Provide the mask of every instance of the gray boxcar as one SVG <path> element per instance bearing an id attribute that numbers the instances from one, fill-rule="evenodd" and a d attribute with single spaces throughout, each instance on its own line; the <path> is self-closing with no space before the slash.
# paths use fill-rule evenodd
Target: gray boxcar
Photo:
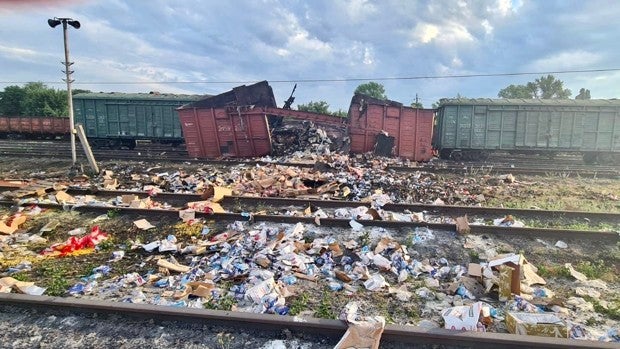
<path id="1" fill-rule="evenodd" d="M 602 163 L 617 162 L 620 155 L 620 100 L 563 100 L 511 99 L 443 99 L 437 112 L 437 121 L 433 144 L 443 158 L 472 159 L 485 156 L 490 151 L 500 150 L 549 154 L 560 152 L 576 152 L 582 154 L 587 162 L 597 161 Z"/>
<path id="2" fill-rule="evenodd" d="M 81 123 L 92 145 L 116 148 L 125 147 L 134 148 L 137 140 L 150 140 L 156 142 L 178 144 L 183 143 L 183 137 L 179 120 L 176 110 L 179 106 L 198 100 L 201 96 L 151 93 L 82 93 L 73 96 L 74 112 L 75 123 Z"/>

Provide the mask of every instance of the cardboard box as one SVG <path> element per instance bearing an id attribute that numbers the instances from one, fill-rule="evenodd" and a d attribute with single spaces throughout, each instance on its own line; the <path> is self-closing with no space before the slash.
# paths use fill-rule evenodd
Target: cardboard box
<path id="1" fill-rule="evenodd" d="M 441 313 L 444 320 L 446 329 L 456 330 L 479 331 L 478 325 L 482 304 L 481 302 L 477 302 L 468 306 L 458 306 L 446 309 Z"/>
<path id="2" fill-rule="evenodd" d="M 534 313 L 512 312 L 506 312 L 506 326 L 509 332 L 515 334 L 541 336 L 563 338 L 568 338 L 568 325 L 554 314 L 550 313 Z"/>

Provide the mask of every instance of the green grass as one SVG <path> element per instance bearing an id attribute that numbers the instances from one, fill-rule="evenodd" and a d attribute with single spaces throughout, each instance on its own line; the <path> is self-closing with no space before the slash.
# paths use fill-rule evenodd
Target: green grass
<path id="1" fill-rule="evenodd" d="M 570 220 L 563 221 L 559 220 L 551 221 L 543 221 L 536 219 L 521 219 L 526 227 L 549 228 L 558 228 L 570 230 L 595 231 L 616 231 L 619 227 L 618 225 L 614 225 L 607 223 L 601 223 L 593 224 L 588 222 L 582 221 L 568 221 Z"/>
<path id="2" fill-rule="evenodd" d="M 538 268 L 538 275 L 544 278 L 547 277 L 553 277 L 571 279 L 572 275 L 568 269 L 562 265 L 540 265 Z"/>
<path id="3" fill-rule="evenodd" d="M 120 209 L 111 209 L 107 211 L 107 214 L 108 218 L 112 219 L 118 217 L 120 214 Z"/>
<path id="4" fill-rule="evenodd" d="M 38 276 L 42 277 L 41 287 L 45 287 L 47 289 L 45 293 L 50 296 L 63 296 L 67 291 L 70 285 L 67 279 L 67 275 L 70 274 L 70 270 L 66 264 L 54 259 L 46 259 L 38 265 L 34 267 L 34 271 Z"/>
<path id="5" fill-rule="evenodd" d="M 115 249 L 116 247 L 116 240 L 114 236 L 108 235 L 107 239 L 102 241 L 97 245 L 97 249 L 100 251 L 110 251 Z"/>
<path id="6" fill-rule="evenodd" d="M 593 304 L 594 308 L 596 312 L 616 321 L 620 320 L 620 299 L 616 298 L 608 302 L 608 308 L 603 307 L 599 302 L 599 300 L 586 296 L 584 296 L 584 299 Z"/>
<path id="7" fill-rule="evenodd" d="M 328 290 L 323 292 L 322 298 L 316 311 L 314 315 L 319 318 L 331 319 L 335 319 L 336 315 L 332 308 L 332 297 Z"/>
<path id="8" fill-rule="evenodd" d="M 213 299 L 207 302 L 203 303 L 203 305 L 206 309 L 217 310 L 221 310 L 228 311 L 232 310 L 232 307 L 236 304 L 236 300 L 232 296 L 228 295 L 225 295 L 220 297 L 216 300 Z"/>
<path id="9" fill-rule="evenodd" d="M 587 261 L 583 261 L 577 264 L 575 267 L 576 270 L 582 273 L 591 279 L 601 279 L 605 281 L 612 282 L 616 280 L 617 278 L 612 267 L 606 265 L 603 260 L 598 260 L 593 262 Z"/>
<path id="10" fill-rule="evenodd" d="M 293 298 L 290 304 L 290 308 L 289 313 L 291 315 L 297 315 L 304 311 L 308 308 L 309 295 L 305 292 L 304 292 L 300 294 L 300 295 Z"/>

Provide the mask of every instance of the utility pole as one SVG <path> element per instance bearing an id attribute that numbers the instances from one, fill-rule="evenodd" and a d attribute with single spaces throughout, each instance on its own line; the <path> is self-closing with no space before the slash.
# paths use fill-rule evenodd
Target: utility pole
<path id="1" fill-rule="evenodd" d="M 67 85 L 67 98 L 69 113 L 70 135 L 72 158 L 72 165 L 76 166 L 76 151 L 75 136 L 74 113 L 73 108 L 71 84 L 74 80 L 71 79 L 71 75 L 74 71 L 70 70 L 70 66 L 74 64 L 69 59 L 68 33 L 67 26 L 70 25 L 76 29 L 79 29 L 81 25 L 79 21 L 68 18 L 56 18 L 48 19 L 48 24 L 53 28 L 62 23 L 63 27 L 65 61 L 63 62 L 65 66 L 65 70 L 63 71 L 66 75 L 65 81 Z"/>

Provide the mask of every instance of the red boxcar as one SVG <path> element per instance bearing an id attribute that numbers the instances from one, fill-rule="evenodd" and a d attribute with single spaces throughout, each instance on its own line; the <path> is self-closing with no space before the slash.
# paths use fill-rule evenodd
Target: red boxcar
<path id="1" fill-rule="evenodd" d="M 178 111 L 188 154 L 193 157 L 204 158 L 233 157 L 258 157 L 270 154 L 272 149 L 270 124 L 285 124 L 287 120 L 307 120 L 327 129 L 328 135 L 343 138 L 338 136 L 346 133 L 346 120 L 335 116 L 277 108 L 272 88 L 264 81 L 252 85 L 235 87 L 230 91 L 182 106 Z"/>
<path id="2" fill-rule="evenodd" d="M 9 135 L 8 134 L 26 137 L 51 136 L 63 136 L 69 134 L 69 118 L 53 117 L 31 117 L 25 116 L 23 117 L 0 117 L 0 133 Z"/>
<path id="3" fill-rule="evenodd" d="M 342 129 L 342 133 L 346 133 L 346 119 L 334 116 L 272 107 L 233 107 L 211 108 L 197 108 L 183 107 L 178 110 L 187 150 L 189 155 L 193 157 L 204 158 L 231 157 L 257 157 L 270 154 L 272 150 L 270 130 L 268 117 L 281 117 L 284 124 L 289 120 L 302 120 L 311 121 L 333 132 Z"/>
<path id="4" fill-rule="evenodd" d="M 361 94 L 356 94 L 352 99 L 349 111 L 349 133 L 351 141 L 351 153 L 364 153 L 374 151 L 377 143 L 377 137 L 383 133 L 394 138 L 394 146 L 390 155 L 392 155 L 416 161 L 429 161 L 433 155 L 431 144 L 433 128 L 434 109 L 417 109 L 404 106 L 400 103 L 392 101 L 375 99 Z"/>
<path id="5" fill-rule="evenodd" d="M 187 108 L 178 110 L 181 124 L 188 154 L 193 157 L 202 158 L 235 157 L 253 157 L 266 155 L 271 152 L 271 142 L 266 114 L 261 110 L 237 112 L 236 108 Z"/>

